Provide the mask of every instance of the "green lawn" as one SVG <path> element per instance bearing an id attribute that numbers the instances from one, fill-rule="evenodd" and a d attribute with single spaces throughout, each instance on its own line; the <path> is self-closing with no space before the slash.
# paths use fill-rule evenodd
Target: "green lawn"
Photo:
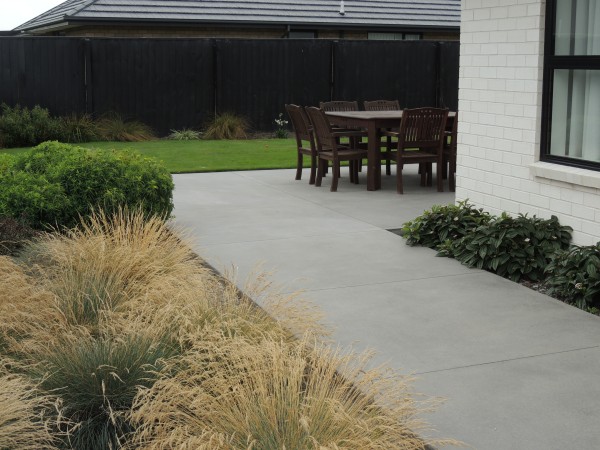
<path id="1" fill-rule="evenodd" d="M 131 149 L 148 156 L 154 157 L 164 162 L 170 173 L 201 172 L 286 168 L 296 168 L 296 151 L 294 139 L 252 139 L 250 140 L 227 140 L 211 141 L 207 140 L 185 141 L 162 140 L 139 142 L 94 142 L 77 144 L 87 148 L 98 149 L 115 149 L 124 150 Z M 19 149 L 0 149 L 0 152 L 17 153 L 29 150 L 26 148 Z M 308 158 L 304 158 L 306 166 Z"/>

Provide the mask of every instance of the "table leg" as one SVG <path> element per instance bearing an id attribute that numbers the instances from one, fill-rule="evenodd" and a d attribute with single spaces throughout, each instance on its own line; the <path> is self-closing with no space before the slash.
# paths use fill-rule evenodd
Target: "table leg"
<path id="1" fill-rule="evenodd" d="M 379 142 L 380 136 L 379 129 L 373 124 L 369 124 L 367 129 L 368 133 L 368 148 L 367 185 L 367 190 L 372 191 L 381 189 L 381 158 Z"/>

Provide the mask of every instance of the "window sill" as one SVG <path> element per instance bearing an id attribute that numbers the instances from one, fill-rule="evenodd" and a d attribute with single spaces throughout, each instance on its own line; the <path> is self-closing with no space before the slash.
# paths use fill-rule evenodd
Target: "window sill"
<path id="1" fill-rule="evenodd" d="M 576 185 L 599 189 L 600 189 L 600 172 L 544 162 L 537 162 L 529 166 L 531 173 L 536 177 L 559 181 Z"/>

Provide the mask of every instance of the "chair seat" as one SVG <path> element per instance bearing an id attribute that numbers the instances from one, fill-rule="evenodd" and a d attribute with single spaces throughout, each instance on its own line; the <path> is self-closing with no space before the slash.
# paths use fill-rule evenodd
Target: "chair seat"
<path id="1" fill-rule="evenodd" d="M 357 159 L 366 158 L 367 156 L 367 151 L 363 150 L 347 149 L 338 149 L 337 154 L 339 160 Z M 322 158 L 332 160 L 334 159 L 334 155 L 332 151 L 323 150 L 319 152 L 319 157 Z"/>

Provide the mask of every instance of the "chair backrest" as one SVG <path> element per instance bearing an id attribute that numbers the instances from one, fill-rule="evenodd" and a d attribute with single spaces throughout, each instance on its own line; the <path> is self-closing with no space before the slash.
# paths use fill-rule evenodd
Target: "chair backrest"
<path id="1" fill-rule="evenodd" d="M 297 142 L 299 146 L 302 146 L 301 141 L 312 141 L 312 131 L 310 126 L 310 122 L 303 107 L 293 104 L 286 104 L 285 108 L 290 118 L 296 137 Z"/>
<path id="2" fill-rule="evenodd" d="M 306 107 L 306 112 L 310 120 L 317 143 L 318 151 L 331 150 L 337 153 L 337 144 L 334 136 L 333 136 L 330 122 L 325 113 L 322 109 L 314 107 Z"/>
<path id="3" fill-rule="evenodd" d="M 320 102 L 320 107 L 323 111 L 328 112 L 335 112 L 354 111 L 358 111 L 358 105 L 357 101 L 332 101 L 328 102 Z"/>
<path id="4" fill-rule="evenodd" d="M 374 101 L 364 101 L 364 105 L 365 111 L 392 111 L 401 109 L 398 100 L 376 100 Z"/>
<path id="5" fill-rule="evenodd" d="M 443 147 L 448 110 L 439 108 L 429 108 L 425 108 L 407 109 L 403 110 L 398 140 L 398 147 L 401 151 L 406 148 L 431 148 L 441 152 Z"/>

